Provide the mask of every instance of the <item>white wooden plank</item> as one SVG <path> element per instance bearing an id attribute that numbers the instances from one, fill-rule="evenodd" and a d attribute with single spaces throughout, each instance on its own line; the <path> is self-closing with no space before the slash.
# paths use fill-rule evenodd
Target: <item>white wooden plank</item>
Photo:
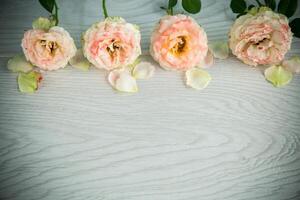
<path id="1" fill-rule="evenodd" d="M 300 95 L 300 79 L 296 78 L 284 89 L 275 89 L 265 81 L 259 71 L 240 64 L 237 60 L 231 58 L 225 64 L 219 61 L 210 71 L 214 79 L 207 89 L 200 92 L 185 88 L 179 74 L 171 73 L 157 69 L 156 75 L 152 80 L 139 82 L 141 92 L 136 95 L 117 95 L 105 81 L 104 72 L 94 69 L 86 73 L 69 68 L 55 72 L 46 74 L 44 87 L 35 95 L 21 95 L 16 89 L 15 75 L 2 68 L 0 73 L 1 87 L 0 97 L 1 145 L 1 174 L 0 195 L 5 199 L 171 199 L 290 199 L 299 197 L 299 117 L 300 113 L 298 102 Z M 6 59 L 1 59 L 1 66 L 5 65 Z"/>
<path id="2" fill-rule="evenodd" d="M 225 61 L 217 60 L 214 66 L 208 70 L 214 79 L 204 91 L 196 91 L 185 87 L 182 74 L 164 71 L 157 67 L 155 75 L 151 80 L 139 81 L 140 93 L 132 95 L 124 95 L 116 94 L 107 83 L 104 71 L 94 69 L 84 72 L 69 67 L 65 69 L 45 74 L 45 80 L 42 88 L 34 95 L 20 94 L 17 90 L 16 75 L 7 71 L 6 67 L 7 57 L 21 51 L 19 45 L 23 30 L 28 29 L 32 20 L 43 13 L 37 1 L 5 0 L 1 4 L 0 37 L 0 200 L 23 200 L 42 199 L 49 200 L 76 199 L 131 200 L 186 200 L 212 199 L 233 200 L 247 199 L 280 200 L 286 199 L 295 200 L 300 198 L 300 153 L 299 149 L 300 131 L 300 79 L 297 75 L 287 87 L 278 89 L 266 82 L 259 69 L 250 68 L 232 57 Z M 147 51 L 148 39 L 154 24 L 163 14 L 159 7 L 163 1 L 157 0 L 110 0 L 108 4 L 111 15 L 122 15 L 131 22 L 140 24 L 143 37 L 143 49 Z M 89 0 L 59 1 L 63 18 L 62 23 L 78 41 L 81 32 L 97 19 L 101 19 L 99 1 Z M 203 1 L 203 11 L 194 17 L 206 28 L 210 40 L 224 39 L 232 21 L 224 1 Z M 299 40 L 294 40 L 293 48 L 290 54 L 300 53 Z M 148 55 L 143 58 L 152 61 Z"/>

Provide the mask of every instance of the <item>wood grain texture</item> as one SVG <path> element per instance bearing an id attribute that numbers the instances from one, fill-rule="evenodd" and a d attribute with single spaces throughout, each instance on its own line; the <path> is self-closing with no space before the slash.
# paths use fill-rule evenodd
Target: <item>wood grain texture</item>
<path id="1" fill-rule="evenodd" d="M 199 92 L 185 87 L 181 74 L 164 71 L 157 67 L 155 76 L 147 81 L 138 81 L 140 92 L 134 95 L 116 94 L 106 82 L 104 71 L 93 69 L 85 73 L 69 67 L 62 70 L 45 74 L 45 80 L 42 88 L 35 95 L 24 95 L 17 92 L 16 75 L 7 71 L 6 64 L 8 57 L 20 51 L 20 42 L 23 30 L 29 29 L 31 20 L 44 13 L 36 1 L 16 1 L 1 0 L 0 33 L 0 200 L 7 200 L 196 200 L 300 200 L 300 79 L 297 75 L 288 86 L 282 89 L 276 89 L 266 82 L 259 69 L 250 68 L 232 57 L 225 61 L 217 60 L 214 66 L 208 70 L 214 79 L 205 90 Z M 159 8 L 162 0 L 110 0 L 108 4 L 111 15 L 122 15 L 129 21 L 140 25 L 143 36 L 143 49 L 147 50 L 149 37 L 154 24 L 163 14 Z M 81 32 L 98 19 L 101 14 L 96 0 L 65 0 L 59 1 L 63 17 L 62 23 L 78 41 Z M 195 17 L 205 28 L 211 40 L 224 39 L 232 21 L 224 1 L 203 1 L 203 11 Z M 300 53 L 299 40 L 294 40 L 290 54 Z M 153 62 L 148 55 L 142 58 Z"/>

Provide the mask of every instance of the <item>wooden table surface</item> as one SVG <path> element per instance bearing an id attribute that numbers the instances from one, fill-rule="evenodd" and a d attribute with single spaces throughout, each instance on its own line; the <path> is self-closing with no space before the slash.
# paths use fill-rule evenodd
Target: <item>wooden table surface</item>
<path id="1" fill-rule="evenodd" d="M 214 79 L 205 90 L 196 91 L 185 86 L 180 73 L 168 72 L 157 67 L 154 77 L 146 81 L 138 81 L 140 92 L 134 95 L 118 94 L 106 83 L 105 72 L 94 68 L 87 72 L 83 72 L 70 67 L 45 74 L 45 80 L 42 88 L 35 95 L 24 95 L 17 91 L 16 74 L 8 72 L 6 65 L 8 58 L 17 53 L 21 52 L 20 43 L 24 30 L 29 29 L 34 18 L 46 14 L 36 0 L 1 0 L 0 11 L 0 183 L 0 200 L 7 200 L 214 200 L 296 200 L 300 198 L 300 77 L 296 75 L 288 86 L 278 89 L 266 82 L 260 70 L 251 68 L 232 57 L 225 61 L 217 60 L 214 66 L 208 70 Z M 140 25 L 143 39 L 142 44 L 144 50 L 148 49 L 150 35 L 154 25 L 164 13 L 159 7 L 163 4 L 164 0 L 109 0 L 107 4 L 111 15 L 121 15 L 129 21 Z M 61 25 L 67 29 L 76 40 L 78 47 L 80 34 L 94 22 L 102 18 L 100 0 L 58 0 L 61 14 Z M 233 18 L 226 1 L 203 0 L 202 12 L 194 16 L 205 29 L 210 41 L 225 39 Z M 295 38 L 289 55 L 300 54 L 300 40 Z M 143 58 L 152 61 L 148 55 Z"/>

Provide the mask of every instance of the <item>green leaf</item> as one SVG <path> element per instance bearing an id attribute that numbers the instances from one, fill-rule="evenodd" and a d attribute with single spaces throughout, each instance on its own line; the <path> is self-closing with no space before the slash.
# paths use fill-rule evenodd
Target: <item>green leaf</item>
<path id="1" fill-rule="evenodd" d="M 58 19 L 55 15 L 51 15 L 50 18 L 50 26 L 52 27 L 58 25 Z"/>
<path id="2" fill-rule="evenodd" d="M 251 6 L 251 9 L 249 5 L 247 13 L 252 15 L 256 15 L 258 13 L 259 9 L 259 7 Z"/>
<path id="3" fill-rule="evenodd" d="M 201 1 L 199 0 L 182 0 L 182 5 L 185 11 L 186 11 L 192 14 L 196 14 L 196 13 L 200 12 L 201 8 Z"/>
<path id="4" fill-rule="evenodd" d="M 297 8 L 297 1 L 299 0 L 280 0 L 278 7 L 278 12 L 285 15 L 289 18 L 289 17 L 293 16 Z"/>
<path id="5" fill-rule="evenodd" d="M 300 18 L 298 18 L 294 19 L 294 20 L 290 22 L 289 26 L 290 26 L 293 33 L 295 37 L 296 37 L 300 38 Z"/>
<path id="6" fill-rule="evenodd" d="M 256 6 L 252 4 L 248 6 L 248 11 L 255 7 Z"/>
<path id="7" fill-rule="evenodd" d="M 278 66 L 274 65 L 265 70 L 264 74 L 266 79 L 267 80 L 272 83 L 275 87 L 280 87 L 288 84 L 291 80 L 293 76 L 292 72 L 285 70 L 282 66 Z"/>
<path id="8" fill-rule="evenodd" d="M 175 5 L 176 7 L 177 1 L 178 0 L 169 0 L 168 5 L 168 7 L 169 9 L 174 7 Z"/>
<path id="9" fill-rule="evenodd" d="M 23 54 L 20 54 L 13 57 L 8 60 L 7 67 L 10 71 L 15 72 L 24 72 L 26 73 L 32 70 L 33 69 L 33 65 L 29 62 L 28 62 Z"/>
<path id="10" fill-rule="evenodd" d="M 48 18 L 40 17 L 36 19 L 35 19 L 32 24 L 33 29 L 38 29 L 49 30 L 53 25 L 49 19 Z"/>
<path id="11" fill-rule="evenodd" d="M 258 13 L 259 12 L 273 11 L 272 10 L 272 9 L 266 6 L 263 6 L 259 7 Z"/>
<path id="12" fill-rule="evenodd" d="M 38 84 L 42 77 L 40 73 L 33 71 L 32 72 L 26 73 L 20 73 L 18 76 L 18 82 L 19 90 L 23 93 L 34 93 L 38 88 Z"/>
<path id="13" fill-rule="evenodd" d="M 264 0 L 266 6 L 270 8 L 274 11 L 276 8 L 276 1 L 274 0 Z"/>
<path id="14" fill-rule="evenodd" d="M 231 0 L 230 7 L 234 13 L 244 13 L 247 8 L 247 4 L 246 4 L 245 0 Z"/>
<path id="15" fill-rule="evenodd" d="M 52 13 L 54 7 L 55 1 L 56 0 L 39 0 L 40 4 L 49 12 Z"/>

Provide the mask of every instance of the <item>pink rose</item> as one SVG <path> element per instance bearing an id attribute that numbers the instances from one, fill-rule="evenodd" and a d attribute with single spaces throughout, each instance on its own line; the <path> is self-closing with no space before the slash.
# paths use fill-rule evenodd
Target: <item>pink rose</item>
<path id="1" fill-rule="evenodd" d="M 179 15 L 170 16 L 170 15 L 165 16 L 160 20 L 153 33 L 151 39 L 150 49 L 150 53 L 154 59 L 159 63 L 162 68 L 175 70 L 185 71 L 196 66 L 204 60 L 208 50 L 207 39 L 206 33 L 204 31 L 197 23 L 194 19 L 188 16 L 179 14 Z"/>
<path id="2" fill-rule="evenodd" d="M 249 65 L 255 66 L 259 64 L 265 65 L 268 64 L 276 64 L 280 63 L 283 59 L 285 55 L 290 48 L 292 37 L 291 29 L 290 29 L 287 18 L 283 15 L 275 13 L 273 11 L 262 9 L 258 13 L 252 14 L 247 14 L 238 18 L 235 22 L 231 28 L 229 35 L 229 45 L 232 52 L 235 55 L 245 63 Z"/>
<path id="3" fill-rule="evenodd" d="M 35 29 L 29 30 L 25 32 L 24 37 L 22 41 L 22 46 L 26 59 L 34 65 L 44 70 L 56 70 L 65 67 L 70 59 L 75 55 L 76 51 L 76 47 L 73 40 L 70 36 L 68 32 L 62 28 L 56 26 L 51 28 L 47 31 L 40 29 Z"/>
<path id="4" fill-rule="evenodd" d="M 137 27 L 132 24 L 126 22 L 123 18 L 117 17 L 108 17 L 103 21 L 97 23 L 93 25 L 84 33 L 83 38 L 83 49 L 84 55 L 95 67 L 99 68 L 103 68 L 107 70 L 111 70 L 117 68 L 124 67 L 133 63 L 138 57 L 141 53 L 141 49 L 140 44 L 141 36 L 139 31 Z"/>

